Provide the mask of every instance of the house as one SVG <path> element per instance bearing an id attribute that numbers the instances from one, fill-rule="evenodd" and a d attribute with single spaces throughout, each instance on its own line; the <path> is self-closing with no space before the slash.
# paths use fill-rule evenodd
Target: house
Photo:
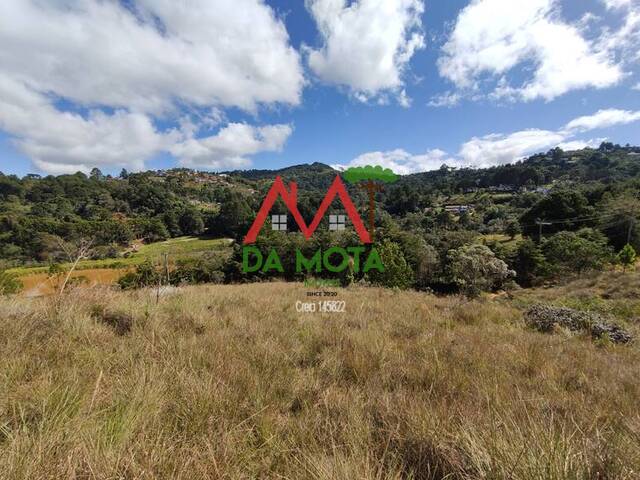
<path id="1" fill-rule="evenodd" d="M 451 213 L 456 214 L 460 214 L 473 211 L 473 207 L 469 205 L 445 205 L 444 208 L 445 211 Z"/>

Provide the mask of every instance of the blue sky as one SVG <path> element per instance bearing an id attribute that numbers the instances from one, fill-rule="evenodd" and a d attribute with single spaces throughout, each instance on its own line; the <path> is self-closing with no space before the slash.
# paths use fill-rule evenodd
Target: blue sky
<path id="1" fill-rule="evenodd" d="M 596 146 L 602 140 L 640 145 L 640 2 L 633 0 L 445 0 L 308 0 L 192 0 L 188 2 L 140 0 L 134 1 L 58 0 L 45 4 L 31 0 L 7 0 L 0 7 L 0 44 L 7 45 L 0 53 L 0 170 L 6 173 L 66 173 L 98 167 L 107 172 L 181 166 L 218 171 L 237 168 L 276 168 L 299 163 L 321 162 L 338 166 L 378 163 L 404 174 L 438 168 L 442 164 L 480 167 L 505 163 L 560 145 L 569 148 Z"/>

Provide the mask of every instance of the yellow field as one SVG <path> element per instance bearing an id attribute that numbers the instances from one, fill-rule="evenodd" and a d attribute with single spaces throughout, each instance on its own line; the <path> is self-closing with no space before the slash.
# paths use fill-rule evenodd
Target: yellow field
<path id="1" fill-rule="evenodd" d="M 165 290 L 157 305 L 155 291 L 117 292 L 106 289 L 71 290 L 63 297 L 0 299 L 0 479 L 202 479 L 209 478 L 348 479 L 637 479 L 640 471 L 639 350 L 637 345 L 615 347 L 578 336 L 538 334 L 523 327 L 520 311 L 501 301 L 470 301 L 457 297 L 439 298 L 421 293 L 359 288 L 339 289 L 337 299 L 346 302 L 346 313 L 297 313 L 296 301 L 309 302 L 301 284 L 270 283 L 241 286 L 206 286 Z"/>
<path id="2" fill-rule="evenodd" d="M 34 297 L 53 294 L 59 291 L 63 275 L 51 276 L 46 273 L 35 273 L 20 277 L 23 287 L 20 293 L 21 296 L 30 297 Z M 111 285 L 116 283 L 120 277 L 126 273 L 128 269 L 124 268 L 120 269 L 106 268 L 101 269 L 82 269 L 73 272 L 70 279 L 81 282 L 82 286 L 88 287 Z"/>

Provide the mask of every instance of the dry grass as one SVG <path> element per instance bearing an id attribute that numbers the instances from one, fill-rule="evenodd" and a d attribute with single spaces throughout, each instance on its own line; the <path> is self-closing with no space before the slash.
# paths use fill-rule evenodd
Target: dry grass
<path id="1" fill-rule="evenodd" d="M 640 270 L 626 272 L 612 270 L 596 273 L 570 281 L 564 285 L 548 288 L 525 289 L 515 294 L 517 303 L 524 305 L 540 302 L 553 303 L 557 305 L 589 311 L 593 311 L 622 320 L 630 324 L 640 325 Z"/>
<path id="2" fill-rule="evenodd" d="M 300 285 L 276 284 L 189 287 L 163 297 L 157 307 L 153 292 L 118 293 L 107 290 L 80 290 L 62 299 L 17 299 L 0 301 L 0 478 L 7 479 L 202 479 L 206 478 L 369 479 L 637 479 L 640 474 L 640 417 L 638 412 L 640 352 L 636 346 L 620 347 L 597 345 L 584 338 L 537 334 L 523 329 L 520 311 L 496 302 L 463 300 L 373 289 L 350 289 L 339 292 L 347 304 L 348 314 L 298 314 L 293 306 L 306 292 Z M 128 319 L 124 330 L 112 319 Z"/>

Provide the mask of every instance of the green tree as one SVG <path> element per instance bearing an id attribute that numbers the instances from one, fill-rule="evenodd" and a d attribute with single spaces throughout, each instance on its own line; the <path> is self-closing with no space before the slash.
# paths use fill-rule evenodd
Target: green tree
<path id="1" fill-rule="evenodd" d="M 508 221 L 506 225 L 505 231 L 507 235 L 509 235 L 510 239 L 512 240 L 521 232 L 521 228 L 519 223 L 517 220 L 513 219 L 509 221 Z"/>
<path id="2" fill-rule="evenodd" d="M 618 253 L 616 258 L 618 263 L 620 263 L 623 267 L 625 273 L 627 269 L 635 264 L 637 256 L 636 252 L 632 245 L 628 244 Z"/>
<path id="3" fill-rule="evenodd" d="M 213 217 L 207 226 L 210 234 L 218 235 L 231 236 L 235 238 L 240 238 L 247 233 L 255 214 L 245 199 L 240 193 L 232 191 L 227 191 L 224 195 L 220 210 L 217 216 Z"/>
<path id="4" fill-rule="evenodd" d="M 463 293 L 469 296 L 476 296 L 485 291 L 489 291 L 500 286 L 511 277 L 515 276 L 515 272 L 511 271 L 505 262 L 497 258 L 493 252 L 485 245 L 474 244 L 464 246 L 449 252 L 448 256 L 450 264 L 449 269 L 452 281 L 458 285 Z"/>
<path id="5" fill-rule="evenodd" d="M 373 270 L 369 272 L 369 279 L 375 284 L 390 288 L 408 289 L 412 286 L 414 278 L 413 271 L 405 258 L 399 245 L 386 239 L 378 248 L 378 252 L 384 266 L 384 272 Z"/>
<path id="6" fill-rule="evenodd" d="M 179 221 L 180 230 L 186 235 L 199 235 L 203 233 L 205 229 L 205 227 L 202 215 L 197 209 L 193 208 L 186 208 L 180 216 Z"/>
<path id="7" fill-rule="evenodd" d="M 580 273 L 590 270 L 601 270 L 607 262 L 611 260 L 612 254 L 611 248 L 607 244 L 607 238 L 601 233 L 589 228 L 584 228 L 577 232 L 563 231 L 555 234 L 544 241 L 542 245 L 542 250 L 553 273 L 559 274 L 574 273 Z"/>
<path id="8" fill-rule="evenodd" d="M 603 214 L 599 224 L 600 230 L 605 233 L 616 250 L 624 248 L 625 244 L 630 244 L 637 250 L 640 246 L 640 198 L 635 194 L 630 191 L 618 196 L 605 198 L 598 206 L 598 210 Z"/>
<path id="9" fill-rule="evenodd" d="M 523 287 L 530 287 L 536 285 L 548 272 L 548 267 L 547 262 L 539 246 L 532 239 L 526 239 L 518 243 L 516 250 L 510 260 L 510 264 L 516 273 L 516 280 L 519 285 Z"/>
<path id="10" fill-rule="evenodd" d="M 102 181 L 104 179 L 104 175 L 100 169 L 96 167 L 95 167 L 91 170 L 90 174 L 90 178 L 98 181 Z"/>
<path id="11" fill-rule="evenodd" d="M 399 177 L 389 169 L 385 169 L 380 166 L 365 166 L 363 167 L 354 167 L 350 168 L 343 173 L 343 176 L 348 183 L 355 184 L 364 181 L 362 188 L 367 191 L 368 195 L 370 236 L 373 242 L 374 237 L 375 221 L 375 196 L 376 192 L 382 191 L 382 186 L 376 182 L 393 183 L 397 181 Z"/>

